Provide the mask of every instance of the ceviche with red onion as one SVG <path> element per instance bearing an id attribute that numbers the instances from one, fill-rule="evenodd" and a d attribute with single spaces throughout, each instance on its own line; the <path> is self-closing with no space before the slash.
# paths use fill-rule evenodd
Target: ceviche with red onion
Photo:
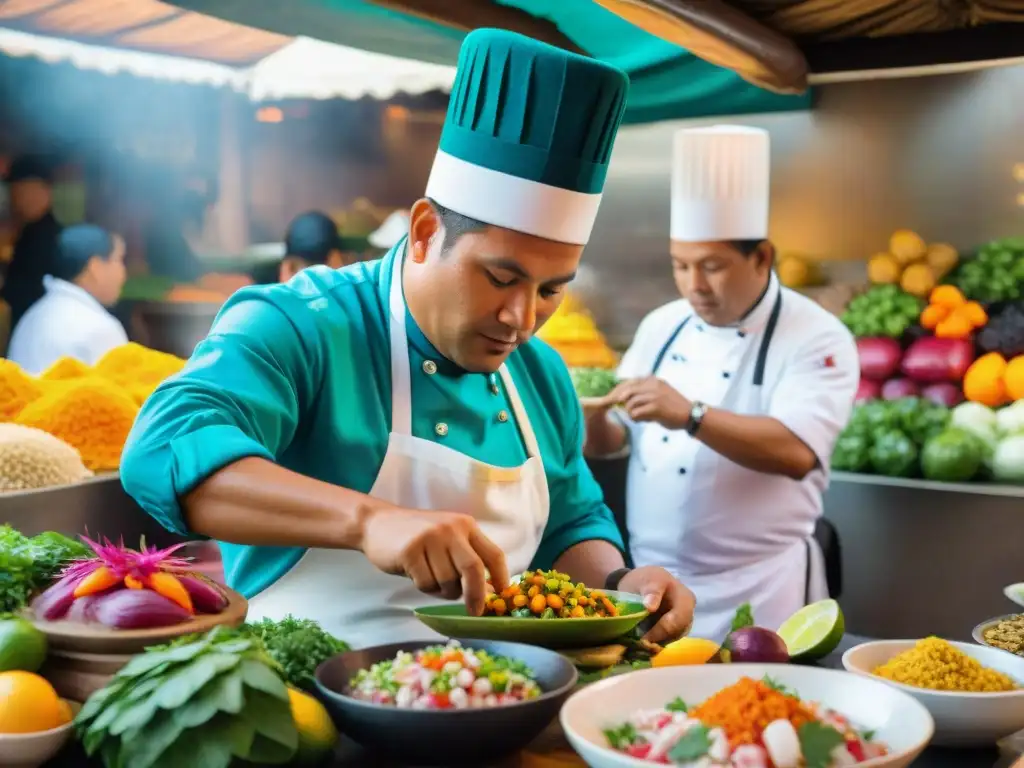
<path id="1" fill-rule="evenodd" d="M 415 709 L 465 709 L 494 707 L 526 701 L 540 695 L 541 691 L 532 671 L 521 661 L 464 647 L 458 641 L 452 640 L 446 645 L 431 646 L 412 652 L 399 652 L 394 659 L 377 663 L 369 669 L 360 671 L 350 682 L 350 696 L 378 704 Z"/>
<path id="2" fill-rule="evenodd" d="M 633 757 L 659 764 L 697 768 L 845 768 L 885 755 L 887 746 L 875 740 L 872 732 L 858 729 L 842 715 L 817 703 L 803 701 L 796 694 L 767 677 L 759 681 L 745 677 L 700 704 L 691 707 L 679 697 L 661 708 L 636 712 L 625 722 L 603 732 L 611 748 Z"/>

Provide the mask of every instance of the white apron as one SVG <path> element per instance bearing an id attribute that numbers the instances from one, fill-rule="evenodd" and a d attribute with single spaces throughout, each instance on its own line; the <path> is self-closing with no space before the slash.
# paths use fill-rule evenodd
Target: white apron
<path id="1" fill-rule="evenodd" d="M 536 553 L 549 515 L 549 495 L 538 443 L 514 383 L 505 366 L 498 370 L 529 458 L 521 467 L 501 468 L 477 461 L 444 445 L 412 435 L 411 373 L 402 282 L 403 247 L 394 258 L 391 275 L 389 328 L 391 351 L 392 423 L 385 457 L 369 496 L 406 508 L 458 512 L 475 516 L 483 532 L 504 551 L 511 574 L 527 569 Z M 357 648 L 378 644 L 439 637 L 412 616 L 415 608 L 444 601 L 420 592 L 408 578 L 385 574 L 372 565 L 360 551 L 309 549 L 291 570 L 250 601 L 249 617 L 280 619 L 289 614 L 318 621 L 325 630 Z"/>
<path id="2" fill-rule="evenodd" d="M 690 635 L 722 642 L 739 605 L 750 602 L 757 625 L 774 630 L 803 604 L 828 597 L 823 554 L 812 536 L 814 520 L 801 510 L 786 521 L 787 512 L 794 506 L 794 480 L 749 470 L 724 458 L 682 431 L 671 431 L 653 423 L 631 423 L 632 448 L 627 481 L 627 519 L 634 565 L 660 565 L 668 570 L 694 592 L 698 604 Z M 766 357 L 781 307 L 781 293 L 766 296 L 765 302 L 775 301 L 761 328 L 751 332 L 728 379 L 718 370 L 711 372 L 719 381 L 703 383 L 701 402 L 740 414 L 761 415 L 767 412 L 768 393 L 762 387 Z M 701 358 L 683 369 L 684 356 L 670 353 L 692 315 L 677 326 L 659 351 L 651 371 L 670 382 L 678 376 L 679 387 L 692 389 L 695 368 L 712 368 Z M 765 514 L 781 522 L 766 533 L 758 530 Z"/>

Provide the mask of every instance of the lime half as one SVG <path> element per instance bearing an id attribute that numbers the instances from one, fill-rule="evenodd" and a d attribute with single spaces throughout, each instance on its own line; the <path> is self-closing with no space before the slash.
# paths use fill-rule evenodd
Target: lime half
<path id="1" fill-rule="evenodd" d="M 795 660 L 815 660 L 825 657 L 838 646 L 844 634 L 844 619 L 841 609 L 835 600 L 827 599 L 803 607 L 783 623 L 777 633 L 784 641 L 789 651 L 790 657 Z"/>

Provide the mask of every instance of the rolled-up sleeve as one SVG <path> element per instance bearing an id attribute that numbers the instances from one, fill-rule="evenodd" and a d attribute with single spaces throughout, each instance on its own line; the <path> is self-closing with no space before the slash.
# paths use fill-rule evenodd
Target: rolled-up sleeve
<path id="1" fill-rule="evenodd" d="M 575 416 L 566 420 L 571 426 L 565 438 L 565 453 L 562 466 L 555 472 L 549 471 L 547 476 L 550 501 L 549 519 L 532 567 L 550 569 L 564 552 L 575 545 L 589 540 L 605 540 L 624 551 L 624 544 L 612 513 L 605 503 L 602 490 L 592 474 L 582 454 L 583 434 L 582 412 L 569 384 L 564 402 L 575 402 Z"/>
<path id="2" fill-rule="evenodd" d="M 769 415 L 781 422 L 813 451 L 822 466 L 827 467 L 837 438 L 849 419 L 858 384 L 859 368 L 856 346 L 852 336 L 842 327 L 830 326 L 816 334 L 800 347 L 791 363 L 787 365 L 771 396 Z"/>
<path id="3" fill-rule="evenodd" d="M 145 401 L 126 443 L 120 469 L 122 483 L 127 493 L 149 514 L 169 530 L 184 535 L 189 533 L 178 500 L 220 469 L 245 457 L 259 457 L 274 461 L 292 440 L 305 402 L 309 402 L 311 381 L 315 381 L 317 362 L 309 340 L 313 332 L 296 326 L 303 316 L 268 300 L 265 295 L 241 292 L 219 314 L 208 337 L 199 344 L 183 371 L 163 384 Z"/>

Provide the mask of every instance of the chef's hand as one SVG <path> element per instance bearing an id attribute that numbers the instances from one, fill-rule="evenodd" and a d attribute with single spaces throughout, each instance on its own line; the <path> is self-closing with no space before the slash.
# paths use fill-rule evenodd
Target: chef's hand
<path id="1" fill-rule="evenodd" d="M 668 429 L 684 429 L 689 423 L 692 403 L 674 388 L 663 380 L 653 376 L 629 380 L 621 383 L 603 400 L 607 403 L 621 403 L 624 409 L 631 419 L 636 422 L 656 422 Z"/>
<path id="2" fill-rule="evenodd" d="M 631 570 L 623 577 L 619 585 L 620 590 L 642 596 L 645 608 L 659 619 L 654 627 L 646 634 L 644 639 L 657 644 L 662 644 L 676 639 L 686 634 L 692 626 L 696 601 L 693 593 L 666 570 L 655 566 L 647 566 Z"/>
<path id="3" fill-rule="evenodd" d="M 468 515 L 452 512 L 386 508 L 372 511 L 363 522 L 361 550 L 374 566 L 389 574 L 408 576 L 422 592 L 439 595 L 446 599 L 456 599 L 463 595 L 469 615 L 482 615 L 487 593 L 488 576 L 492 585 L 499 590 L 507 586 L 509 576 L 504 554 L 480 529 L 475 519 Z"/>

